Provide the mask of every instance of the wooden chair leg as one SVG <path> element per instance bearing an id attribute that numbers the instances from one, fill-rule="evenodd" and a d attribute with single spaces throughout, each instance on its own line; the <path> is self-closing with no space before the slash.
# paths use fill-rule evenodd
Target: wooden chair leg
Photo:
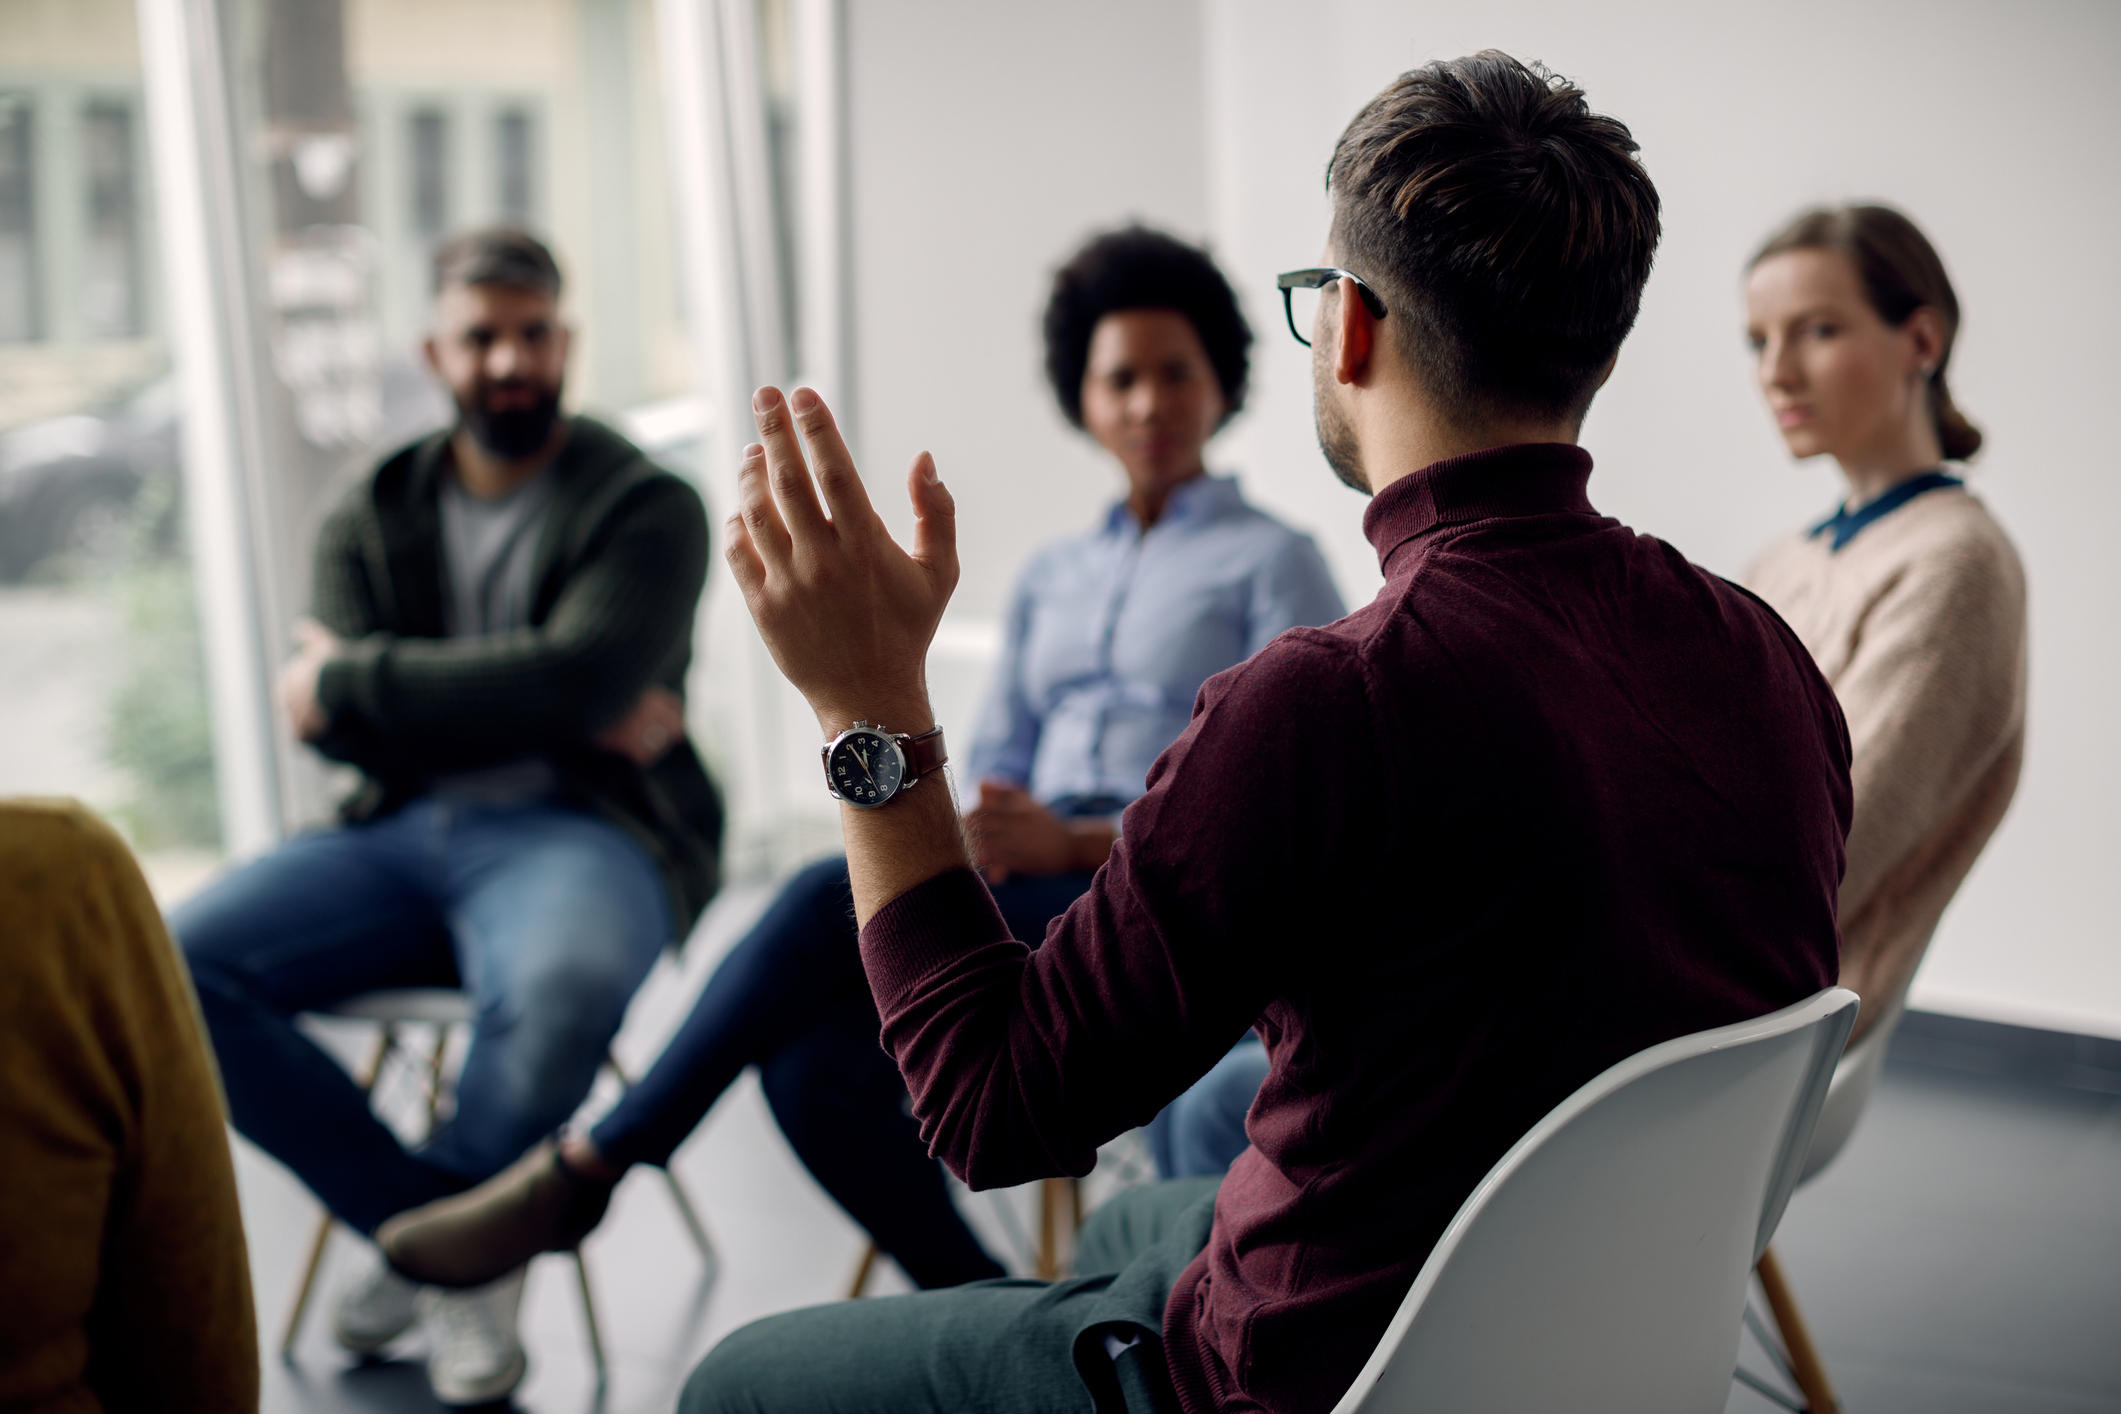
<path id="1" fill-rule="evenodd" d="M 847 1300 L 860 1299 L 865 1292 L 880 1253 L 874 1242 L 865 1243 L 863 1252 L 848 1288 Z"/>
<path id="2" fill-rule="evenodd" d="M 1067 1264 L 1064 1259 L 1060 1232 L 1062 1206 L 1066 1204 L 1072 1216 L 1067 1245 L 1072 1257 L 1072 1239 L 1081 1222 L 1081 1198 L 1079 1181 L 1072 1178 L 1050 1178 L 1040 1182 L 1040 1227 L 1038 1248 L 1035 1257 L 1035 1273 L 1040 1280 L 1058 1280 Z"/>
<path id="3" fill-rule="evenodd" d="M 712 1243 L 690 1199 L 676 1175 L 666 1164 L 661 1171 L 673 1202 L 705 1266 L 712 1272 L 718 1264 L 718 1258 Z M 622 1095 L 632 1089 L 633 1081 L 613 1052 L 607 1051 L 604 1064 L 619 1085 Z M 873 1263 L 873 1251 L 868 1260 Z M 866 1266 L 862 1277 L 866 1281 Z"/>
<path id="4" fill-rule="evenodd" d="M 304 1268 L 286 1319 L 281 1346 L 283 1358 L 291 1355 L 318 1276 L 334 1223 L 331 1213 L 324 1211 L 320 1215 Z M 380 1028 L 375 1045 L 364 1068 L 357 1076 L 357 1082 L 364 1096 L 371 1093 L 380 1076 L 380 1069 L 395 1041 L 395 1030 L 387 1025 Z"/>
<path id="5" fill-rule="evenodd" d="M 711 1270 L 717 1266 L 718 1258 L 713 1245 L 686 1192 L 674 1173 L 665 1167 L 663 1176 L 674 1205 L 696 1248 L 703 1264 Z"/>
<path id="6" fill-rule="evenodd" d="M 426 1090 L 428 1131 L 430 1136 L 435 1128 L 442 1097 L 443 1068 L 449 1036 L 449 1026 L 437 1026 L 434 1044 L 427 1059 Z"/>
<path id="7" fill-rule="evenodd" d="M 1812 1414 L 1837 1414 L 1841 1407 L 1788 1284 L 1770 1247 L 1762 1254 L 1756 1269 L 1771 1314 L 1788 1356 L 1791 1374 Z"/>
<path id="8" fill-rule="evenodd" d="M 578 1249 L 572 1254 L 579 1287 L 586 1330 L 599 1385 L 606 1379 L 606 1360 L 591 1285 L 582 1255 Z"/>
<path id="9" fill-rule="evenodd" d="M 285 1322 L 281 1347 L 282 1357 L 292 1357 L 295 1344 L 334 1224 L 330 1212 L 320 1212 L 305 1266 Z"/>

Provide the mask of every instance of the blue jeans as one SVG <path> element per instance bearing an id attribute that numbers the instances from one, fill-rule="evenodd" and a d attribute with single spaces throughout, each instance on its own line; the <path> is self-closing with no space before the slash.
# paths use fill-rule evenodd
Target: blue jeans
<path id="1" fill-rule="evenodd" d="M 1236 1157 L 1249 1145 L 1244 1121 L 1270 1066 L 1262 1043 L 1255 1034 L 1245 1037 L 1206 1074 L 1161 1111 L 1144 1131 L 1160 1177 L 1166 1180 L 1223 1176 Z"/>
<path id="2" fill-rule="evenodd" d="M 650 1070 L 589 1133 L 602 1157 L 617 1165 L 664 1164 L 746 1066 L 757 1065 L 776 1121 L 811 1174 L 918 1286 L 939 1287 L 1003 1274 L 958 1215 L 939 1164 L 929 1154 L 909 1113 L 897 1064 L 879 1043 L 880 1022 L 861 962 L 846 861 L 834 856 L 795 874 L 758 922 L 717 967 L 689 1014 Z M 1014 936 L 1034 944 L 1044 937 L 1046 924 L 1089 887 L 1089 874 L 1012 878 L 992 890 Z"/>
<path id="3" fill-rule="evenodd" d="M 549 804 L 492 805 L 429 798 L 376 821 L 306 834 L 222 877 L 173 911 L 169 925 L 189 963 L 238 1130 L 296 1173 L 343 1222 L 367 1234 L 392 1215 L 488 1178 L 565 1120 L 586 1096 L 631 997 L 673 931 L 664 884 L 645 852 L 616 827 L 585 813 Z M 422 1149 L 409 1153 L 377 1118 L 347 1072 L 295 1025 L 295 1015 L 381 988 L 462 985 L 476 1013 L 451 1117 Z"/>

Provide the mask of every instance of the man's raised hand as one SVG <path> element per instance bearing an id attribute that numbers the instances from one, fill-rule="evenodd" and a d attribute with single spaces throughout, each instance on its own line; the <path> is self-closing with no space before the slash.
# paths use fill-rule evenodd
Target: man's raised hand
<path id="1" fill-rule="evenodd" d="M 802 692 L 827 729 L 842 728 L 858 717 L 884 724 L 894 731 L 919 731 L 931 725 L 923 675 L 927 649 L 958 577 L 953 501 L 925 451 L 914 459 L 907 482 L 916 521 L 911 554 L 894 542 L 871 502 L 828 408 L 815 392 L 801 387 L 789 398 L 766 386 L 753 399 L 760 441 L 746 448 L 738 479 L 738 509 L 726 524 L 726 557 L 754 621 L 781 671 Z"/>

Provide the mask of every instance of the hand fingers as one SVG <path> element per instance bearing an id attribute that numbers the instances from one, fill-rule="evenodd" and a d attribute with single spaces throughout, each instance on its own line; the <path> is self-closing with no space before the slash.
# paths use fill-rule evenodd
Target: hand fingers
<path id="1" fill-rule="evenodd" d="M 649 701 L 644 729 L 653 738 L 658 736 L 662 742 L 682 732 L 685 726 L 682 706 L 673 694 L 658 690 L 658 694 Z"/>
<path id="2" fill-rule="evenodd" d="M 798 387 L 789 400 L 833 520 L 843 529 L 873 523 L 876 515 L 854 463 L 828 406 L 814 390 Z"/>
<path id="3" fill-rule="evenodd" d="M 790 538 L 768 485 L 766 452 L 761 444 L 754 443 L 746 448 L 739 470 L 737 492 L 738 510 L 731 523 L 733 530 L 743 531 L 743 547 L 759 566 L 759 582 L 763 584 L 766 568 L 785 566 L 790 552 Z M 734 567 L 739 549 L 739 536 L 732 532 L 728 554 Z"/>
<path id="4" fill-rule="evenodd" d="M 766 568 L 754 545 L 742 512 L 730 517 L 725 524 L 725 558 L 741 593 L 748 603 L 765 588 Z"/>
<path id="5" fill-rule="evenodd" d="M 778 389 L 769 386 L 760 388 L 754 398 L 754 417 L 764 449 L 767 479 L 792 543 L 812 542 L 831 533 L 798 439 L 788 404 Z"/>
<path id="6" fill-rule="evenodd" d="M 916 518 L 913 540 L 913 557 L 926 567 L 946 593 L 955 586 L 959 571 L 955 539 L 955 499 L 938 478 L 932 456 L 924 451 L 916 456 L 909 471 L 908 487 Z"/>
<path id="7" fill-rule="evenodd" d="M 1001 781 L 981 781 L 981 808 L 993 813 L 1016 813 L 1033 804 L 1028 792 L 1010 783 Z"/>

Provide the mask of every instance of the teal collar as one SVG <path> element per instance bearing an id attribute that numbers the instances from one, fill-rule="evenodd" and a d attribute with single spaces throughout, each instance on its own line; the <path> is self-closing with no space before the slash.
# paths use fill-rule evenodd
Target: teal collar
<path id="1" fill-rule="evenodd" d="M 1910 477 L 1854 511 L 1850 511 L 1845 503 L 1827 518 L 1810 528 L 1807 536 L 1814 539 L 1830 534 L 1830 553 L 1840 551 L 1865 528 L 1912 500 L 1930 491 L 1963 486 L 1964 480 L 1939 470 L 1930 470 Z"/>

